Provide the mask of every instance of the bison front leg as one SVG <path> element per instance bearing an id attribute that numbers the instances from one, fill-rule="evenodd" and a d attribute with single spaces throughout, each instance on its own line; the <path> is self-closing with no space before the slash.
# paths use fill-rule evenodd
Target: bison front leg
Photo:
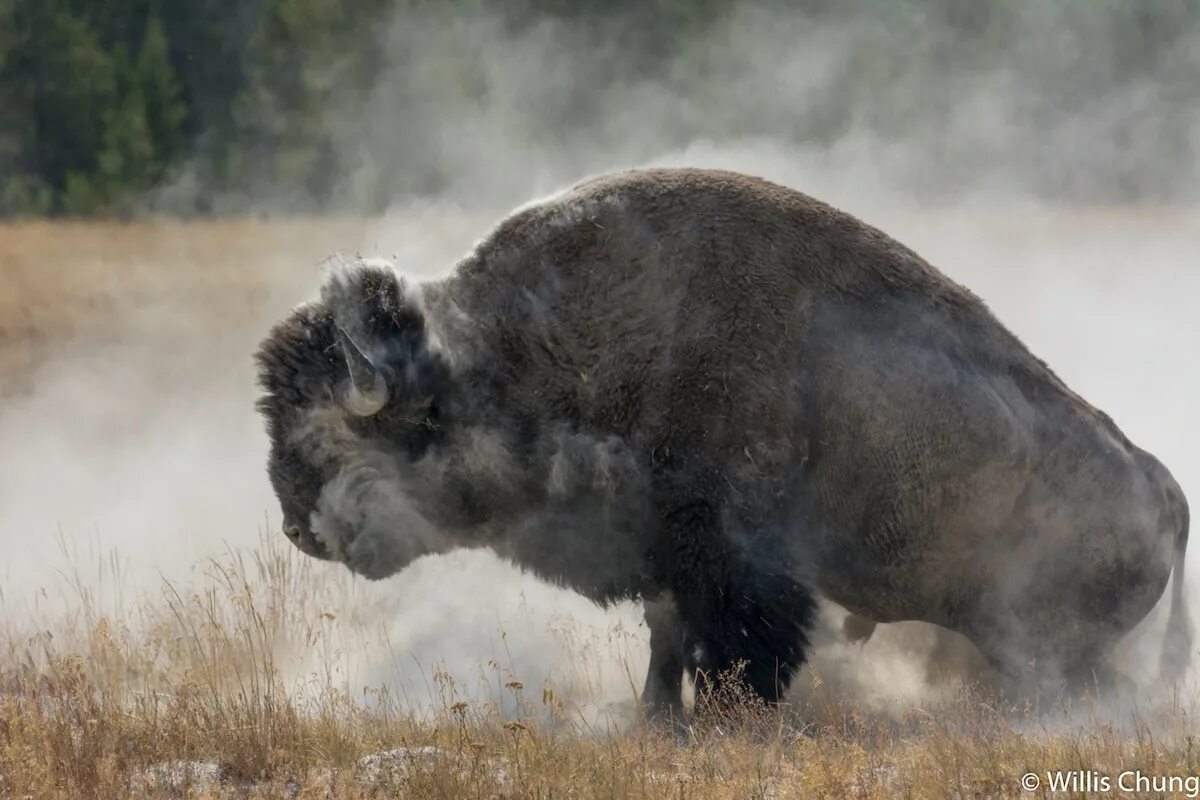
<path id="1" fill-rule="evenodd" d="M 677 607 L 673 598 L 667 592 L 657 597 L 645 599 L 644 615 L 650 634 L 650 661 L 646 680 L 642 695 L 643 710 L 648 720 L 667 724 L 684 725 L 685 714 L 682 702 L 682 681 L 684 669 L 683 654 L 683 631 Z"/>
<path id="2" fill-rule="evenodd" d="M 779 531 L 763 526 L 732 524 L 724 518 L 721 510 L 705 500 L 676 507 L 664 516 L 664 529 L 671 552 L 668 584 L 674 592 L 684 630 L 684 652 L 688 668 L 696 670 L 699 688 L 716 689 L 727 676 L 736 676 L 767 703 L 781 700 L 794 673 L 805 660 L 809 632 L 815 615 L 815 600 Z"/>

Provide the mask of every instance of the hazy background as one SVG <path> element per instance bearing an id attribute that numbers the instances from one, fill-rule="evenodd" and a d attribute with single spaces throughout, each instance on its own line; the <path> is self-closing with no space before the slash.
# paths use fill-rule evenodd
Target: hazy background
<path id="1" fill-rule="evenodd" d="M 100 607 L 125 608 L 169 582 L 203 581 L 203 558 L 277 535 L 278 511 L 267 482 L 250 355 L 270 324 L 316 290 L 322 261 L 334 251 L 386 256 L 419 276 L 441 274 L 509 208 L 595 172 L 643 164 L 721 166 L 759 174 L 818 196 L 883 228 L 974 291 L 1077 391 L 1110 414 L 1134 441 L 1162 458 L 1193 498 L 1200 497 L 1200 463 L 1194 426 L 1200 239 L 1200 6 L 1192 3 L 1092 0 L 984 5 L 966 0 L 775 3 L 674 2 L 573 4 L 300 0 L 75 3 L 15 0 L 0 4 L 0 209 L 11 216 L 145 217 L 136 224 L 25 221 L 0 227 L 0 614 L 18 626 L 75 603 L 62 572 L 75 563 Z M 350 683 L 389 683 L 420 699 L 436 662 L 474 682 L 490 658 L 529 683 L 571 684 L 586 705 L 629 700 L 644 668 L 646 634 L 633 605 L 604 612 L 479 554 L 458 554 L 368 586 L 325 564 L 330 613 L 366 608 L 371 624 L 350 634 L 330 622 L 327 650 L 285 654 L 292 675 L 334 661 Z M 860 650 L 827 637 L 815 666 L 872 702 L 921 699 L 928 632 L 892 628 Z M 1148 679 L 1158 655 L 1157 617 L 1130 647 L 1129 669 Z M 107 580 L 115 557 L 125 577 Z"/>
<path id="2" fill-rule="evenodd" d="M 1082 203 L 1187 201 L 1196 199 L 1200 78 L 1200 7 L 1188 0 L 1050 0 L 1046 2 L 977 3 L 972 0 L 805 0 L 798 2 L 691 0 L 507 0 L 8 0 L 0 7 L 0 210 L 9 213 L 142 213 L 156 208 L 182 213 L 306 210 L 383 211 L 401 197 L 450 200 L 486 210 L 508 206 L 586 173 L 661 158 L 668 152 L 734 148 L 811 181 L 812 161 L 825 166 L 860 196 L 887 189 L 921 204 L 1000 195 Z"/>

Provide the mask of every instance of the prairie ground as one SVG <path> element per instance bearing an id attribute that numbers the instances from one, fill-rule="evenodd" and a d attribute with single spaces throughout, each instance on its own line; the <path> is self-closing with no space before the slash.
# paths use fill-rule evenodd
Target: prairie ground
<path id="1" fill-rule="evenodd" d="M 1161 612 L 1128 640 L 1122 663 L 1141 691 L 1121 699 L 1090 697 L 1014 707 L 996 698 L 963 642 L 949 642 L 916 625 L 883 626 L 865 647 L 838 640 L 839 611 L 827 608 L 817 651 L 786 707 L 766 710 L 735 696 L 716 698 L 686 740 L 639 724 L 634 700 L 647 653 L 636 606 L 603 612 L 480 557 L 439 560 L 368 588 L 298 554 L 276 536 L 273 499 L 265 483 L 249 353 L 268 326 L 317 286 L 320 263 L 333 252 L 387 256 L 419 274 L 442 271 L 485 230 L 479 220 L 429 211 L 407 219 L 12 224 L 0 227 L 0 727 L 0 797 L 461 797 L 832 798 L 1200 795 L 1184 778 L 1200 773 L 1196 684 L 1156 685 Z M 1200 225 L 1182 211 L 1036 211 L 1002 214 L 898 213 L 873 220 L 974 290 L 1075 388 L 1113 416 L 1134 440 L 1163 457 L 1186 489 L 1200 486 L 1192 425 L 1197 372 Z M 1061 792 L 1052 789 L 1055 769 L 1079 773 Z M 1019 782 L 1032 771 L 1040 784 L 1031 794 Z"/>

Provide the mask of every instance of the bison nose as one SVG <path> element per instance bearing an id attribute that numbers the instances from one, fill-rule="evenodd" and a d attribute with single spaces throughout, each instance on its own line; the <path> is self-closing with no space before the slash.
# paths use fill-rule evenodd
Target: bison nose
<path id="1" fill-rule="evenodd" d="M 296 524 L 288 523 L 283 526 L 283 531 L 288 538 L 293 541 L 298 541 L 301 533 L 300 529 Z"/>

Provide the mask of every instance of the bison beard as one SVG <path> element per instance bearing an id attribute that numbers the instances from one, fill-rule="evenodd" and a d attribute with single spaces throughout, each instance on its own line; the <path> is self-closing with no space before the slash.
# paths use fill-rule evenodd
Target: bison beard
<path id="1" fill-rule="evenodd" d="M 388 266 L 354 264 L 332 274 L 317 302 L 301 307 L 271 332 L 257 353 L 271 450 L 269 470 L 293 542 L 309 555 L 338 560 L 371 579 L 396 573 L 420 555 L 464 547 L 485 548 L 601 604 L 632 597 L 645 600 L 652 652 L 643 699 L 656 712 L 678 715 L 684 670 L 700 670 L 712 681 L 736 672 L 760 698 L 778 701 L 805 655 L 817 592 L 872 622 L 923 620 L 966 634 L 996 668 L 1016 680 L 1035 654 L 1039 681 L 1081 681 L 1102 673 L 1112 644 L 1146 615 L 1176 572 L 1165 667 L 1182 670 L 1192 650 L 1181 572 L 1187 538 L 1187 501 L 1166 468 L 1127 439 L 1109 418 L 1073 393 L 996 320 L 978 299 L 883 233 L 797 192 L 733 173 L 654 170 L 605 176 L 510 216 L 443 280 L 413 286 Z"/>

